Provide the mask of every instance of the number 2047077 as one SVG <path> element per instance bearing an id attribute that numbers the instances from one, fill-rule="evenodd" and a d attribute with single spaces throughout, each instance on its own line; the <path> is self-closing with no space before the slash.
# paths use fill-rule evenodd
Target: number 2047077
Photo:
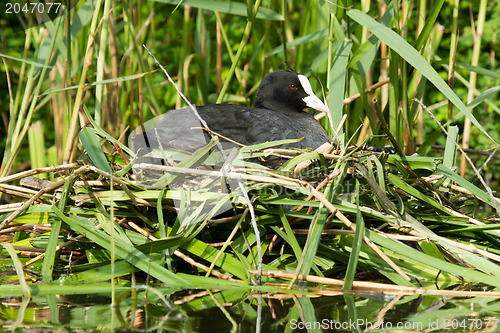
<path id="1" fill-rule="evenodd" d="M 43 2 L 36 3 L 32 3 L 24 2 L 26 3 L 14 2 L 15 3 L 9 2 L 4 2 L 5 8 L 4 14 L 18 14 L 22 13 L 31 14 L 39 13 L 40 14 L 49 14 L 53 13 L 58 14 L 61 7 L 62 3 L 51 2 L 41 3 Z"/>
<path id="2" fill-rule="evenodd" d="M 493 329 L 497 328 L 500 319 L 496 318 L 485 318 L 481 319 L 477 318 L 459 319 L 443 319 L 443 328 L 446 329 L 454 329 L 452 330 L 461 329 L 474 330 L 489 329 L 493 328 Z"/>

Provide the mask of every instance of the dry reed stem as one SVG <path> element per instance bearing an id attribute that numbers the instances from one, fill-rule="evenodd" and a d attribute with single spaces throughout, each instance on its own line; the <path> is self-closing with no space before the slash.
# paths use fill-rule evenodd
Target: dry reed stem
<path id="1" fill-rule="evenodd" d="M 20 206 L 0 224 L 0 231 L 43 195 L 60 187 L 66 182 L 67 178 L 63 178 L 56 182 L 52 182 L 35 193 L 29 192 L 33 195 L 29 199 Z M 90 165 L 84 165 L 73 171 L 71 177 L 77 176 L 82 173 L 91 171 L 97 174 L 104 176 L 117 182 L 121 187 L 125 191 L 132 201 L 136 202 L 137 199 L 126 185 L 132 185 L 130 183 Z M 9 176 L 0 179 L 0 183 L 25 178 L 35 174 L 53 171 L 54 172 L 73 168 L 79 165 L 79 163 L 72 163 L 68 164 L 64 164 L 60 166 L 35 169 Z M 33 190 L 23 189 L 25 191 L 31 191 Z"/>
<path id="2" fill-rule="evenodd" d="M 371 292 L 384 294 L 397 295 L 401 294 L 406 295 L 433 295 L 444 296 L 467 297 L 489 297 L 500 298 L 500 292 L 476 291 L 444 290 L 429 289 L 417 288 L 409 286 L 402 286 L 391 284 L 363 281 L 353 281 L 353 290 L 342 290 L 345 292 Z M 301 275 L 296 278 L 299 280 L 314 283 L 336 286 L 342 287 L 345 284 L 343 280 L 312 275 Z M 263 271 L 261 275 L 273 278 L 277 278 L 294 279 L 296 274 L 282 271 Z M 255 275 L 257 271 L 253 270 L 249 270 L 248 272 Z"/>
<path id="3" fill-rule="evenodd" d="M 423 236 L 413 236 L 409 235 L 382 233 L 384 232 L 376 231 L 379 235 L 389 239 L 393 239 L 401 241 L 422 242 L 429 242 L 428 238 Z M 351 230 L 335 229 L 324 229 L 321 235 L 346 235 L 353 236 L 355 232 Z M 294 234 L 308 234 L 308 229 L 294 229 Z"/>
<path id="4" fill-rule="evenodd" d="M 481 200 L 481 198 L 477 197 L 471 192 L 465 188 L 460 186 L 444 182 L 440 186 L 451 189 L 455 191 L 470 195 L 474 195 L 477 199 Z M 441 178 L 445 176 L 443 175 L 439 175 L 434 178 L 426 180 L 430 183 L 435 183 Z M 500 203 L 500 198 L 494 197 L 493 199 L 499 203 Z"/>
<path id="5" fill-rule="evenodd" d="M 13 203 L 9 204 L 0 205 L 0 213 L 4 213 L 14 211 L 18 209 L 19 207 L 23 205 L 22 201 L 17 203 Z"/>
<path id="6" fill-rule="evenodd" d="M 20 196 L 24 195 L 24 197 L 30 198 L 31 196 L 36 195 L 38 191 L 28 188 L 22 186 L 18 186 L 14 185 L 0 183 L 0 189 L 4 189 L 12 192 L 16 192 L 20 194 Z"/>
<path id="7" fill-rule="evenodd" d="M 33 232 L 41 231 L 44 232 L 48 232 L 52 230 L 51 224 L 31 224 L 33 223 L 25 224 L 18 224 L 14 223 L 14 225 L 10 225 L 2 230 L 0 230 L 0 234 L 2 234 L 14 232 L 31 230 Z"/>
<path id="8" fill-rule="evenodd" d="M 81 165 L 82 164 L 78 162 L 74 162 L 76 163 L 62 164 L 62 165 L 46 167 L 28 170 L 23 172 L 21 172 L 0 178 L 0 183 L 4 183 L 28 177 L 29 176 L 33 176 L 37 174 L 44 173 L 57 172 L 72 169 Z"/>
<path id="9" fill-rule="evenodd" d="M 0 224 L 0 230 L 1 230 L 12 221 L 17 217 L 26 209 L 30 206 L 40 197 L 47 192 L 49 192 L 63 185 L 66 181 L 66 179 L 62 179 L 57 182 L 49 187 L 42 189 L 39 191 L 28 200 L 21 205 L 17 210 L 13 212 L 1 223 Z"/>

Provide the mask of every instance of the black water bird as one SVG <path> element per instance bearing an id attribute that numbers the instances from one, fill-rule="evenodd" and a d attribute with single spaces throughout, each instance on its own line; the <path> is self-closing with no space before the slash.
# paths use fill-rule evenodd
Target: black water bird
<path id="1" fill-rule="evenodd" d="M 329 141 L 328 135 L 315 118 L 304 110 L 309 107 L 322 112 L 328 112 L 327 106 L 313 93 L 310 83 L 305 76 L 292 71 L 278 70 L 265 76 L 258 87 L 254 108 L 239 105 L 227 104 L 214 104 L 196 107 L 197 112 L 207 124 L 210 130 L 221 136 L 220 140 L 224 148 L 235 147 L 236 144 L 222 139 L 227 138 L 240 144 L 249 145 L 284 139 L 304 139 L 295 143 L 279 146 L 283 147 L 308 148 L 314 149 Z M 204 146 L 210 141 L 211 137 L 207 131 L 202 129 L 201 123 L 190 108 L 183 108 L 170 111 L 147 122 L 144 127 L 137 128 L 132 134 L 129 139 L 134 151 L 139 155 L 143 155 L 155 148 L 180 150 L 192 152 Z"/>

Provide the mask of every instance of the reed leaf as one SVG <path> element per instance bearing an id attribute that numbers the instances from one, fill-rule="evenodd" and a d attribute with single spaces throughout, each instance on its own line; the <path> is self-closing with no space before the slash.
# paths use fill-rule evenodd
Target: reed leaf
<path id="1" fill-rule="evenodd" d="M 381 40 L 383 41 L 409 63 L 418 70 L 444 95 L 482 132 L 493 142 L 496 142 L 476 119 L 456 94 L 444 81 L 435 70 L 412 46 L 393 31 L 385 26 L 379 23 L 369 16 L 356 9 L 349 10 L 347 14 L 359 24 L 365 27 L 369 30 Z"/>

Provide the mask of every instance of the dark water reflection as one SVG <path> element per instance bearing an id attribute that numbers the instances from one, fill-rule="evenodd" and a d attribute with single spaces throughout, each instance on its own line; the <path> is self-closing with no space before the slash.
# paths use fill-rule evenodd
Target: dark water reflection
<path id="1" fill-rule="evenodd" d="M 96 331 L 107 332 L 147 331 L 152 332 L 339 332 L 367 332 L 371 331 L 396 332 L 466 332 L 477 331 L 494 332 L 500 330 L 500 298 L 444 297 L 440 296 L 366 295 L 339 294 L 334 296 L 308 297 L 297 295 L 263 295 L 260 331 L 256 326 L 258 318 L 257 295 L 242 290 L 214 291 L 177 291 L 152 289 L 139 289 L 136 294 L 129 291 L 116 293 L 117 307 L 112 307 L 110 294 L 47 296 L 32 296 L 28 303 L 23 297 L 0 297 L 0 328 L 6 331 L 27 332 L 67 332 L 71 331 L 90 332 Z"/>

